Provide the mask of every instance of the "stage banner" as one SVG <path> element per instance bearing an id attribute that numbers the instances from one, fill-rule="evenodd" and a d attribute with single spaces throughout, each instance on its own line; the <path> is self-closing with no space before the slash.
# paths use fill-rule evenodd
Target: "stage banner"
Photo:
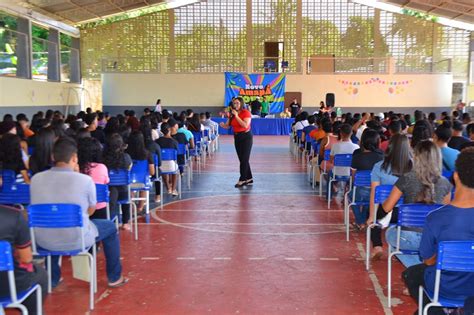
<path id="1" fill-rule="evenodd" d="M 241 96 L 246 104 L 249 104 L 259 96 L 262 102 L 264 95 L 269 103 L 269 110 L 270 114 L 280 113 L 284 111 L 284 102 L 286 78 L 284 73 L 247 74 L 231 72 L 225 72 L 225 106 L 228 106 L 233 97 Z"/>

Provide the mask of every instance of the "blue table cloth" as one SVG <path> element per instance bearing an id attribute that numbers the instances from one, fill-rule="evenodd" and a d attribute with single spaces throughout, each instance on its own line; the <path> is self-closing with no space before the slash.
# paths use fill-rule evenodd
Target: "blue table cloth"
<path id="1" fill-rule="evenodd" d="M 252 118 L 251 123 L 251 127 L 253 135 L 289 135 L 291 132 L 291 126 L 294 120 L 295 119 L 273 118 Z M 233 134 L 232 129 L 227 130 L 219 127 L 219 134 L 224 135 L 229 135 Z M 212 118 L 212 120 L 218 123 L 227 121 L 227 118 Z"/>

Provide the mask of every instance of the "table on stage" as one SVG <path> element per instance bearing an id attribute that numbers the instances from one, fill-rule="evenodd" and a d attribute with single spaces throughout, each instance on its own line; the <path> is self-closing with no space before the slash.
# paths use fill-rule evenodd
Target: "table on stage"
<path id="1" fill-rule="evenodd" d="M 252 118 L 251 125 L 252 133 L 255 135 L 289 135 L 291 132 L 291 126 L 294 120 L 295 119 L 281 118 Z M 219 135 L 228 135 L 233 134 L 232 129 L 227 130 L 219 127 Z M 227 118 L 212 118 L 212 120 L 218 123 L 227 121 Z"/>

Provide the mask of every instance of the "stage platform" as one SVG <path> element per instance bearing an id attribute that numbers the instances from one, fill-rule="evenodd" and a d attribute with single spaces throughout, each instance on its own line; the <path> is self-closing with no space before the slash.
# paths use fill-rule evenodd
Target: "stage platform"
<path id="1" fill-rule="evenodd" d="M 291 126 L 294 120 L 293 118 L 288 119 L 280 118 L 252 118 L 251 126 L 253 135 L 289 135 L 291 132 Z M 227 130 L 219 127 L 219 134 L 224 135 L 228 135 L 233 134 L 231 129 Z M 212 120 L 218 123 L 227 121 L 227 118 L 212 118 Z"/>

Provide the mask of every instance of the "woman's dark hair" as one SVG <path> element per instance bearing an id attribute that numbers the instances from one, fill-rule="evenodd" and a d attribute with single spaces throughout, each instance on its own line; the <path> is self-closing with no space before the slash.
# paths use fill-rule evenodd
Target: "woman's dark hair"
<path id="1" fill-rule="evenodd" d="M 128 141 L 128 146 L 126 152 L 130 155 L 133 160 L 146 160 L 148 155 L 148 151 L 146 149 L 143 135 L 141 131 L 133 131 L 130 135 Z"/>
<path id="2" fill-rule="evenodd" d="M 21 138 L 17 135 L 7 133 L 3 135 L 0 139 L 0 160 L 3 165 L 3 169 L 8 169 L 12 170 L 16 172 L 21 169 L 23 162 L 21 150 Z M 8 166 L 8 168 L 5 167 Z"/>
<path id="3" fill-rule="evenodd" d="M 90 169 L 91 163 L 102 163 L 102 148 L 100 142 L 95 138 L 84 138 L 78 140 L 78 162 L 81 173 L 85 174 L 90 175 Z"/>
<path id="4" fill-rule="evenodd" d="M 158 99 L 156 102 L 156 104 L 160 104 L 161 103 L 161 99 Z"/>
<path id="5" fill-rule="evenodd" d="M 440 178 L 442 173 L 442 157 L 440 149 L 430 140 L 424 140 L 417 144 L 414 150 L 414 170 L 417 180 L 423 187 L 417 196 L 417 202 L 432 204 L 435 203 L 435 186 Z"/>
<path id="6" fill-rule="evenodd" d="M 411 142 L 411 147 L 414 148 L 416 147 L 418 143 L 425 140 L 429 140 L 432 136 L 431 129 L 426 126 L 422 125 L 418 126 L 416 126 L 413 130 Z"/>
<path id="7" fill-rule="evenodd" d="M 145 146 L 148 147 L 148 146 L 152 141 L 153 143 L 152 134 L 152 130 L 151 123 L 150 119 L 147 118 L 146 119 L 144 115 L 141 120 L 140 131 L 142 132 L 144 139 Z"/>
<path id="8" fill-rule="evenodd" d="M 377 151 L 379 149 L 380 141 L 380 137 L 379 133 L 375 130 L 368 128 L 366 128 L 362 134 L 360 144 L 361 142 L 361 147 L 366 150 L 373 152 Z"/>
<path id="9" fill-rule="evenodd" d="M 199 118 L 199 116 L 195 114 L 188 120 L 188 128 L 190 131 L 199 132 L 201 131 L 201 124 Z"/>
<path id="10" fill-rule="evenodd" d="M 168 123 L 162 123 L 161 126 L 161 132 L 163 135 L 167 135 L 170 131 L 170 127 Z"/>
<path id="11" fill-rule="evenodd" d="M 116 133 L 107 137 L 106 144 L 105 148 L 103 152 L 103 162 L 109 170 L 117 170 L 129 168 L 126 164 L 125 157 L 125 149 L 126 147 L 121 136 Z"/>
<path id="12" fill-rule="evenodd" d="M 411 151 L 408 137 L 406 135 L 398 134 L 391 137 L 389 144 L 389 146 L 382 164 L 382 169 L 386 171 L 386 172 L 390 171 L 395 176 L 400 176 L 412 170 L 413 164 L 412 159 L 412 155 Z"/>
<path id="13" fill-rule="evenodd" d="M 58 138 L 66 136 L 64 121 L 61 119 L 56 119 L 58 120 L 53 120 L 51 123 L 51 127 L 55 133 L 56 137 Z"/>
<path id="14" fill-rule="evenodd" d="M 77 120 L 76 116 L 71 114 L 69 114 L 66 119 L 65 122 L 66 123 L 70 125 Z"/>
<path id="15" fill-rule="evenodd" d="M 35 174 L 41 172 L 50 168 L 53 164 L 52 156 L 55 139 L 55 135 L 54 131 L 50 128 L 43 128 L 36 133 L 35 138 L 35 145 L 34 150 L 30 158 L 29 163 L 29 167 L 32 173 Z"/>
<path id="16" fill-rule="evenodd" d="M 404 117 L 404 119 L 408 126 L 411 126 L 412 125 L 411 120 L 411 115 L 407 114 L 405 114 Z"/>
<path id="17" fill-rule="evenodd" d="M 26 140 L 25 134 L 23 129 L 19 122 L 17 121 L 15 122 L 16 130 L 16 134 L 19 136 L 22 141 Z"/>

